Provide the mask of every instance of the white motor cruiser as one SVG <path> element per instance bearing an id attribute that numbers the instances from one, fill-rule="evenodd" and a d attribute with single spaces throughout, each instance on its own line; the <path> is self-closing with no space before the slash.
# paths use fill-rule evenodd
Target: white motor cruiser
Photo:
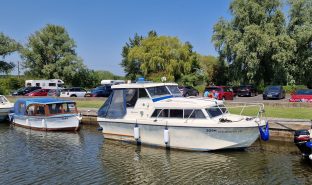
<path id="1" fill-rule="evenodd" d="M 263 111 L 263 104 L 259 105 L 259 111 L 256 117 L 250 117 L 239 115 L 230 114 L 222 101 L 211 99 L 194 97 L 190 98 L 182 97 L 176 83 L 158 83 L 142 82 L 137 83 L 114 85 L 112 87 L 113 92 L 98 112 L 98 116 L 97 120 L 102 129 L 105 138 L 134 142 L 150 145 L 180 149 L 200 151 L 207 151 L 223 149 L 232 149 L 249 147 L 259 136 L 259 132 L 266 141 L 269 135 L 268 130 L 268 126 L 262 116 Z M 266 125 L 266 130 L 261 129 Z"/>
<path id="2" fill-rule="evenodd" d="M 8 116 L 10 112 L 13 108 L 14 104 L 13 106 L 13 103 L 9 102 L 9 101 L 5 96 L 1 95 L 0 96 L 0 122 L 4 121 L 4 120 L 8 119 Z"/>

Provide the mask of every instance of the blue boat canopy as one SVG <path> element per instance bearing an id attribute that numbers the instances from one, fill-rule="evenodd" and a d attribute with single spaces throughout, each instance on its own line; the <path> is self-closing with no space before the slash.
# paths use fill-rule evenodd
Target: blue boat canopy
<path id="1" fill-rule="evenodd" d="M 51 104 L 62 104 L 66 103 L 67 104 L 71 103 L 75 103 L 75 102 L 71 100 L 67 100 L 54 98 L 28 98 L 26 99 L 22 98 L 17 100 L 14 105 L 14 113 L 17 114 L 21 115 L 25 114 L 26 110 L 27 107 L 32 104 L 44 104 L 42 105 Z"/>

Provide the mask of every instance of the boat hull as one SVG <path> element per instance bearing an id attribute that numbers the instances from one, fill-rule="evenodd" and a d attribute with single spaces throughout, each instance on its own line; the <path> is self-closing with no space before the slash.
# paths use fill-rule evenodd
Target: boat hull
<path id="1" fill-rule="evenodd" d="M 0 108 L 0 122 L 7 120 L 8 120 L 8 115 L 11 109 L 12 108 Z"/>
<path id="2" fill-rule="evenodd" d="M 75 131 L 79 130 L 80 119 L 79 119 L 76 114 L 71 116 L 43 117 L 39 117 L 19 116 L 14 116 L 12 121 L 15 126 L 32 129 L 34 130 L 51 131 Z"/>
<path id="3" fill-rule="evenodd" d="M 167 127 L 164 125 L 138 124 L 140 139 L 136 141 L 134 134 L 134 128 L 137 123 L 129 123 L 105 121 L 99 121 L 99 124 L 103 129 L 104 138 L 133 142 L 138 142 L 149 145 L 164 147 L 168 147 L 178 149 L 198 151 L 206 151 L 226 149 L 236 149 L 249 147 L 259 136 L 259 131 L 257 126 L 245 127 L 202 127 L 180 126 L 167 126 L 169 133 L 169 142 L 165 145 L 164 131 Z"/>

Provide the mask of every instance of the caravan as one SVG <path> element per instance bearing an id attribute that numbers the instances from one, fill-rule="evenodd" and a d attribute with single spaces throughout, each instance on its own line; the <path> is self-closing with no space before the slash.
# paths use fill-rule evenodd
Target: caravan
<path id="1" fill-rule="evenodd" d="M 48 80 L 26 80 L 25 83 L 25 87 L 41 87 L 43 89 L 62 89 L 64 85 L 64 82 L 62 80 L 58 79 L 50 79 Z"/>

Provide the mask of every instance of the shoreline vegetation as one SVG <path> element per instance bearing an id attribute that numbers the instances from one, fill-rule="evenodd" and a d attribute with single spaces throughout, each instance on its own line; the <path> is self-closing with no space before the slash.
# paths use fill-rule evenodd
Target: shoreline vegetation
<path id="1" fill-rule="evenodd" d="M 264 103 L 265 107 L 265 113 L 266 117 L 278 118 L 293 119 L 311 119 L 312 117 L 312 104 L 302 103 Z M 98 109 L 103 105 L 106 100 L 106 98 L 70 98 L 68 99 L 73 99 L 77 104 L 78 109 L 82 108 L 83 109 Z M 250 107 L 252 108 L 245 109 L 242 114 L 248 116 L 255 116 L 258 110 L 258 107 Z M 229 107 L 229 112 L 235 114 L 239 114 L 241 110 L 241 108 L 233 108 Z M 8 96 L 7 98 L 13 103 L 20 97 L 16 97 Z M 230 106 L 231 102 L 226 100 L 225 104 L 229 106 Z"/>

